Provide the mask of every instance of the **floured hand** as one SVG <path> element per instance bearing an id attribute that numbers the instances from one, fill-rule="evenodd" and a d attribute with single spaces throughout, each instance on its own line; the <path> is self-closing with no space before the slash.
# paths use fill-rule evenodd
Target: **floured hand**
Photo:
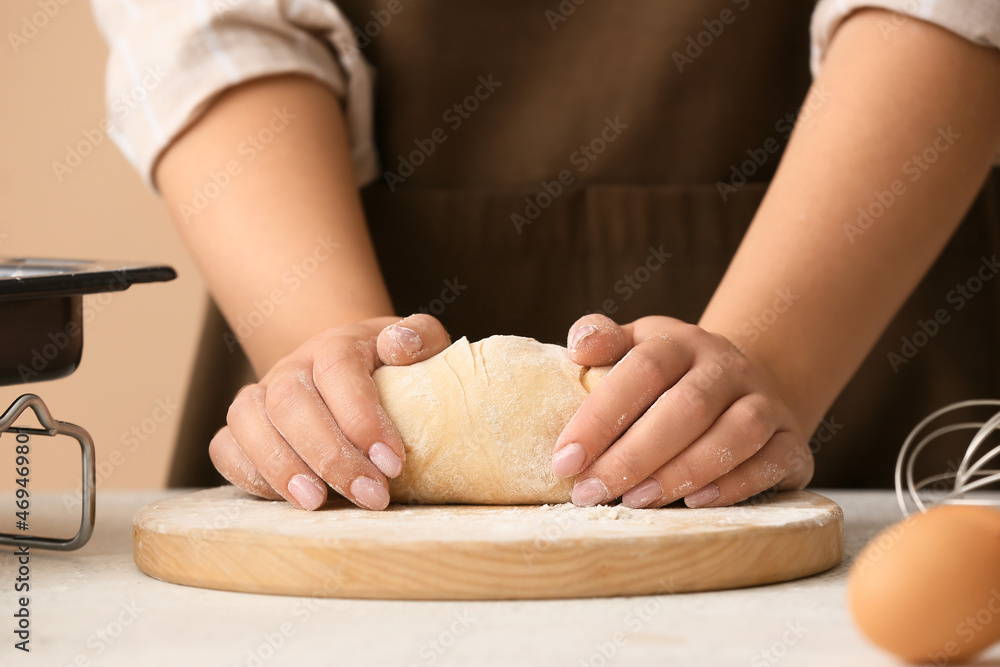
<path id="1" fill-rule="evenodd" d="M 382 364 L 407 365 L 422 361 L 448 347 L 450 340 L 442 325 L 432 316 L 419 314 L 400 320 L 394 317 L 377 318 L 324 331 L 278 362 L 259 382 L 245 386 L 236 396 L 227 415 L 228 424 L 213 437 L 209 450 L 212 461 L 225 479 L 251 493 L 269 499 L 283 498 L 302 509 L 316 509 L 326 501 L 327 485 L 362 508 L 383 509 L 390 503 L 387 477 L 399 476 L 406 459 L 401 438 L 381 406 L 371 374 Z"/>
<path id="2" fill-rule="evenodd" d="M 577 476 L 571 499 L 578 505 L 597 505 L 621 497 L 624 505 L 635 508 L 662 506 L 683 498 L 689 507 L 730 505 L 770 488 L 801 489 L 812 477 L 813 463 L 807 437 L 763 371 L 739 351 L 727 338 L 669 317 L 648 317 L 620 326 L 604 316 L 592 315 L 580 319 L 570 328 L 569 344 L 571 359 L 585 365 L 617 364 L 593 391 L 557 439 L 552 470 L 561 477 Z"/>

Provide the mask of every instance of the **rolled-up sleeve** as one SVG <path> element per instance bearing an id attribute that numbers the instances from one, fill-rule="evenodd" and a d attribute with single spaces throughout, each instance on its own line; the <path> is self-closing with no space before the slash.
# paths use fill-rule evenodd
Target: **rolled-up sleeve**
<path id="1" fill-rule="evenodd" d="M 173 139 L 202 115 L 223 90 L 245 81 L 275 74 L 298 74 L 312 77 L 329 86 L 342 99 L 357 183 L 361 186 L 376 178 L 378 167 L 372 134 L 372 69 L 357 49 L 350 23 L 329 0 L 91 0 L 95 16 L 110 49 L 106 76 L 107 132 L 148 185 L 155 189 L 152 171 L 160 155 Z"/>
<path id="2" fill-rule="evenodd" d="M 839 25 L 852 13 L 863 8 L 879 8 L 891 11 L 896 15 L 891 19 L 886 19 L 882 28 L 887 35 L 908 17 L 914 17 L 942 27 L 974 43 L 1000 49 L 1000 3 L 996 0 L 819 0 L 813 13 L 811 25 L 811 69 L 814 76 L 818 75 L 831 40 Z"/>

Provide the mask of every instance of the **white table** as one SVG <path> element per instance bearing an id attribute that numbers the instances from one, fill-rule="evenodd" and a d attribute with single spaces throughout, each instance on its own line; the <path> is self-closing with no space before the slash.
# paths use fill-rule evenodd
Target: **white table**
<path id="1" fill-rule="evenodd" d="M 250 667 L 278 665 L 440 666 L 461 665 L 564 665 L 568 667 L 616 665 L 691 665 L 810 666 L 899 665 L 894 659 L 868 644 L 854 628 L 845 605 L 845 578 L 850 561 L 876 531 L 899 518 L 890 492 L 820 491 L 840 504 L 845 512 L 845 560 L 833 570 L 804 580 L 748 589 L 654 597 L 502 602 L 405 602 L 296 598 L 213 591 L 168 584 L 144 576 L 131 558 L 131 518 L 140 506 L 178 491 L 136 493 L 102 492 L 98 498 L 96 531 L 91 541 L 80 551 L 61 553 L 38 550 L 31 553 L 31 654 L 13 649 L 16 561 L 10 547 L 0 552 L 0 665 L 108 665 Z M 982 658 L 1000 658 L 1000 645 Z"/>

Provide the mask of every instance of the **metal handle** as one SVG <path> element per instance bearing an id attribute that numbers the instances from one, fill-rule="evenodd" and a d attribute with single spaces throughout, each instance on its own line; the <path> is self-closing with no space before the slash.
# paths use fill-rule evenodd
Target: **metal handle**
<path id="1" fill-rule="evenodd" d="M 14 401 L 0 417 L 0 433 L 7 432 L 41 435 L 52 437 L 62 434 L 71 436 L 80 443 L 82 459 L 82 484 L 81 488 L 82 512 L 80 528 L 76 535 L 69 539 L 23 536 L 0 532 L 0 545 L 26 546 L 64 551 L 75 550 L 85 545 L 92 535 L 95 521 L 96 489 L 95 460 L 95 451 L 92 439 L 85 429 L 76 425 L 54 419 L 41 398 L 33 394 L 24 394 Z M 22 412 L 30 406 L 43 428 L 17 427 L 12 425 Z"/>

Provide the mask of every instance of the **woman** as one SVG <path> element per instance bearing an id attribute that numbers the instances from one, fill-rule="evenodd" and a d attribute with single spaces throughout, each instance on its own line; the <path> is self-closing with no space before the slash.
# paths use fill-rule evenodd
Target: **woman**
<path id="1" fill-rule="evenodd" d="M 495 3 L 233 0 L 168 3 L 93 1 L 112 49 L 108 97 L 131 85 L 144 66 L 160 65 L 168 73 L 138 113 L 125 116 L 114 136 L 145 177 L 162 193 L 224 316 L 260 379 L 240 390 L 209 450 L 224 477 L 253 493 L 315 510 L 331 488 L 361 506 L 379 510 L 388 504 L 387 481 L 405 465 L 402 443 L 380 408 L 369 375 L 379 363 L 410 364 L 446 348 L 450 336 L 516 333 L 554 342 L 566 328 L 572 358 L 583 365 L 618 364 L 554 443 L 553 471 L 576 479 L 572 500 L 586 506 L 620 498 L 631 507 L 726 505 L 771 488 L 801 488 L 811 479 L 815 452 L 822 482 L 844 486 L 882 482 L 901 436 L 924 414 L 946 402 L 996 390 L 995 212 L 992 180 L 951 242 L 1000 150 L 1000 62 L 996 10 L 987 2 L 819 2 L 812 19 L 812 86 L 806 74 L 809 10 L 800 3 L 739 0 L 669 3 L 522 2 Z"/>

